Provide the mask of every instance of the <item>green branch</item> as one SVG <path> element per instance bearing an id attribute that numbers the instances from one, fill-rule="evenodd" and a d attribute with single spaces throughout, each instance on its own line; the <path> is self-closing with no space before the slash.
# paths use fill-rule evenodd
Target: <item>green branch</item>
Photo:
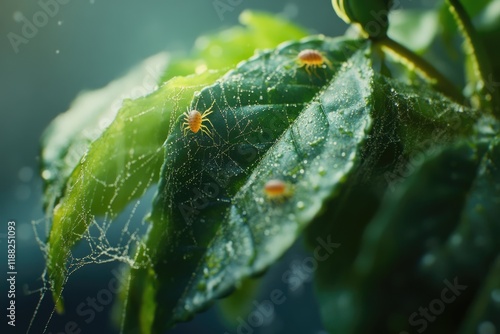
<path id="1" fill-rule="evenodd" d="M 492 73 L 492 68 L 483 45 L 480 42 L 479 37 L 467 13 L 459 0 L 447 0 L 449 10 L 450 10 L 465 41 L 465 49 L 472 62 L 473 72 L 477 85 L 474 92 L 478 93 L 478 97 L 477 101 L 472 101 L 477 104 L 477 107 L 485 108 L 496 113 L 497 118 L 500 118 L 500 110 L 498 110 L 498 103 L 500 100 L 497 93 L 491 85 L 488 85 L 487 75 Z"/>
<path id="2" fill-rule="evenodd" d="M 436 88 L 444 94 L 456 101 L 456 102 L 463 103 L 464 97 L 458 88 L 447 78 L 436 69 L 433 65 L 409 49 L 388 37 L 383 38 L 374 42 L 379 45 L 399 58 L 411 69 L 415 69 L 434 84 Z"/>

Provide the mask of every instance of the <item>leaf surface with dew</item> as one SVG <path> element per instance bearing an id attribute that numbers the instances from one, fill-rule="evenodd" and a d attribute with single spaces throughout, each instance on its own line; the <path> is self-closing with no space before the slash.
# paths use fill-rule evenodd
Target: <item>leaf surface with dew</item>
<path id="1" fill-rule="evenodd" d="M 181 117 L 165 143 L 166 157 L 162 172 L 162 178 L 150 218 L 152 224 L 145 247 L 138 252 L 137 262 L 149 263 L 146 268 L 132 269 L 124 328 L 131 332 L 140 328 L 143 333 L 156 333 L 176 322 L 186 320 L 227 292 L 240 280 L 265 270 L 293 243 L 303 229 L 321 209 L 324 201 L 336 193 L 357 163 L 359 152 L 371 128 L 373 107 L 373 74 L 369 52 L 369 41 L 320 38 L 285 44 L 274 50 L 262 53 L 242 64 L 212 85 L 202 90 L 192 102 L 192 108 L 202 111 L 212 108 L 207 127 L 210 134 L 183 132 Z M 308 70 L 296 63 L 297 54 L 304 49 L 319 50 L 332 64 L 332 68 L 326 65 Z M 272 199 L 266 196 L 263 186 L 271 179 L 281 180 L 289 188 L 284 198 Z"/>
<path id="2" fill-rule="evenodd" d="M 176 76 L 193 73 L 195 68 L 178 66 L 179 61 L 171 60 L 163 77 L 166 82 L 149 95 L 132 101 L 126 99 L 118 113 L 108 111 L 113 108 L 116 89 L 109 88 L 94 92 L 76 102 L 70 111 L 56 120 L 44 136 L 42 159 L 45 178 L 45 193 L 47 214 L 53 221 L 48 243 L 48 272 L 58 310 L 63 309 L 61 293 L 67 274 L 66 262 L 74 245 L 81 239 L 96 215 L 105 215 L 112 219 L 132 200 L 143 195 L 146 190 L 158 180 L 164 153 L 161 147 L 169 132 L 171 122 L 187 108 L 195 92 L 212 83 L 224 73 L 226 68 L 246 58 L 258 49 L 276 45 L 284 40 L 302 37 L 306 32 L 282 19 L 275 19 L 274 24 L 288 29 L 263 37 L 264 31 L 254 25 L 273 20 L 269 15 L 249 12 L 242 14 L 242 21 L 247 27 L 232 28 L 204 39 L 207 49 L 224 46 L 229 48 L 222 63 L 218 54 L 201 54 L 206 65 L 201 72 L 186 77 Z M 90 99 L 97 97 L 102 97 L 102 101 L 87 109 Z M 240 41 L 234 45 L 220 43 L 225 39 Z M 83 120 L 74 126 L 76 117 Z M 158 79 L 155 73 L 153 83 Z M 117 82 L 118 88 L 123 82 Z"/>

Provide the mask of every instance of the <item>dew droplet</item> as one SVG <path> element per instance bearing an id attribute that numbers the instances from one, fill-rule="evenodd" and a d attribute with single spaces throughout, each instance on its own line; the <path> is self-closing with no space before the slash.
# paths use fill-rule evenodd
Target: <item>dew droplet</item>
<path id="1" fill-rule="evenodd" d="M 205 64 L 202 64 L 198 65 L 195 69 L 195 73 L 197 74 L 201 74 L 207 71 L 208 69 L 207 65 Z"/>
<path id="2" fill-rule="evenodd" d="M 232 241 L 228 241 L 230 242 L 226 243 L 225 247 L 227 252 L 232 255 L 234 252 L 233 245 L 232 247 L 233 243 Z"/>

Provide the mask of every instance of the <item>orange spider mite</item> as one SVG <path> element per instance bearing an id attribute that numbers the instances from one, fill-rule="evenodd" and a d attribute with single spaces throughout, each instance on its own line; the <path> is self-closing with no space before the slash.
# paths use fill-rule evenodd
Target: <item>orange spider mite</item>
<path id="1" fill-rule="evenodd" d="M 264 192 L 269 199 L 282 199 L 286 197 L 290 194 L 290 191 L 288 186 L 284 181 L 277 179 L 272 179 L 268 181 L 267 181 L 265 185 L 264 186 Z"/>
<path id="2" fill-rule="evenodd" d="M 213 112 L 212 108 L 214 104 L 213 102 L 211 107 L 202 113 L 196 110 L 187 110 L 184 114 L 185 118 L 182 124 L 184 133 L 185 136 L 188 130 L 193 131 L 191 132 L 196 133 L 201 130 L 201 132 L 206 134 L 207 136 L 211 137 L 210 131 L 206 124 L 202 124 L 205 122 L 209 123 L 213 127 L 214 127 L 210 120 L 206 117 Z"/>
<path id="3" fill-rule="evenodd" d="M 311 74 L 310 70 L 311 68 L 315 69 L 321 67 L 325 64 L 330 68 L 332 67 L 331 62 L 320 52 L 316 50 L 310 49 L 305 49 L 300 51 L 297 57 L 297 62 L 300 67 L 305 67 L 306 72 Z"/>

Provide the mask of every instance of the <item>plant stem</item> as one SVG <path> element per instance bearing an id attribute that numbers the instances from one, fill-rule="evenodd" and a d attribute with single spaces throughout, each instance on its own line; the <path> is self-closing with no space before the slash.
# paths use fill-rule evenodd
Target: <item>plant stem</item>
<path id="1" fill-rule="evenodd" d="M 408 67 L 416 69 L 428 79 L 434 83 L 437 89 L 457 102 L 462 103 L 465 99 L 459 89 L 447 78 L 442 74 L 430 63 L 409 49 L 386 36 L 385 38 L 374 41 L 388 51 L 394 54 L 405 62 Z"/>
<path id="2" fill-rule="evenodd" d="M 465 49 L 472 62 L 473 71 L 477 85 L 474 90 L 478 95 L 478 107 L 486 108 L 496 113 L 497 118 L 500 118 L 500 110 L 498 110 L 498 106 L 499 98 L 493 86 L 488 81 L 487 74 L 492 74 L 491 64 L 490 63 L 485 50 L 481 43 L 473 25 L 467 13 L 459 0 L 447 0 L 449 10 L 450 10 L 465 41 Z M 493 106 L 497 106 L 496 110 Z"/>

